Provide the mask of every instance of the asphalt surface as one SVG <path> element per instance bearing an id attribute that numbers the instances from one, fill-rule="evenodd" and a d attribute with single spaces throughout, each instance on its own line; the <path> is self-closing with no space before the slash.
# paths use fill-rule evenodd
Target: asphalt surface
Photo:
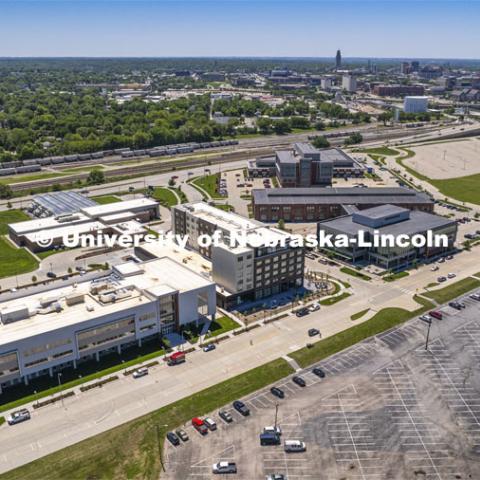
<path id="1" fill-rule="evenodd" d="M 185 427 L 191 439 L 175 448 L 167 441 L 164 454 L 165 477 L 172 480 L 217 478 L 211 472 L 212 464 L 224 460 L 237 463 L 238 473 L 231 478 L 246 479 L 264 479 L 267 474 L 283 474 L 289 479 L 364 479 L 387 479 L 392 480 L 417 479 L 480 479 L 480 373 L 478 369 L 480 354 L 480 303 L 467 298 L 465 310 L 459 312 L 444 306 L 445 318 L 432 324 L 428 350 L 424 350 L 428 325 L 417 319 L 361 343 L 318 364 L 327 376 L 319 378 L 308 369 L 296 372 L 308 382 L 305 388 L 298 387 L 288 378 L 277 384 L 286 394 L 284 399 L 274 398 L 267 388 L 243 399 L 252 411 L 250 417 L 242 417 L 229 405 L 225 406 L 235 419 L 230 425 L 223 422 L 215 411 L 209 415 L 218 423 L 218 429 L 203 437 L 190 426 Z M 275 424 L 275 404 L 278 404 L 278 424 L 282 430 L 282 440 L 302 440 L 308 448 L 305 453 L 285 453 L 282 446 L 259 446 L 259 434 L 265 426 Z"/>

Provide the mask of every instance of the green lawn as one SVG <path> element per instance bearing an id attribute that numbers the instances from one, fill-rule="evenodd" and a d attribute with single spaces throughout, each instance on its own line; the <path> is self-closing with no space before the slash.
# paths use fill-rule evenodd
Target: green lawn
<path id="1" fill-rule="evenodd" d="M 344 273 L 367 281 L 371 280 L 371 277 L 356 270 L 348 267 L 343 267 L 339 269 L 341 270 L 340 271 Z"/>
<path id="2" fill-rule="evenodd" d="M 233 212 L 235 211 L 233 206 L 228 204 L 215 204 L 214 206 L 219 209 L 229 212 Z"/>
<path id="3" fill-rule="evenodd" d="M 44 180 L 58 177 L 60 178 L 66 175 L 59 172 L 57 173 L 50 173 L 46 172 L 44 173 L 30 174 L 24 175 L 20 175 L 12 177 L 4 177 L 0 179 L 0 184 L 9 184 L 29 182 L 37 180 Z"/>
<path id="4" fill-rule="evenodd" d="M 218 191 L 218 186 L 219 174 L 212 174 L 206 176 L 195 178 L 191 183 L 199 187 L 209 194 L 209 196 L 214 199 L 223 198 Z"/>
<path id="5" fill-rule="evenodd" d="M 343 292 L 343 293 L 337 296 L 324 299 L 319 302 L 322 305 L 329 306 L 337 303 L 342 300 L 351 296 L 351 294 L 347 292 Z"/>
<path id="6" fill-rule="evenodd" d="M 13 247 L 11 243 L 4 238 L 0 236 L 0 278 L 12 276 L 33 271 L 38 268 L 38 262 L 26 249 Z"/>
<path id="7" fill-rule="evenodd" d="M 361 311 L 356 313 L 356 314 L 351 315 L 351 320 L 357 320 L 364 316 L 365 314 L 369 312 L 370 309 L 368 308 L 366 309 Z"/>
<path id="8" fill-rule="evenodd" d="M 383 277 L 383 280 L 387 282 L 392 282 L 396 280 L 404 277 L 409 276 L 409 272 L 405 271 L 403 271 L 396 273 L 387 275 Z"/>
<path id="9" fill-rule="evenodd" d="M 152 197 L 156 200 L 162 205 L 168 208 L 178 204 L 178 200 L 176 196 L 170 189 L 163 187 L 155 187 Z"/>
<path id="10" fill-rule="evenodd" d="M 118 197 L 114 195 L 102 195 L 98 196 L 94 196 L 89 198 L 101 205 L 114 203 L 121 202 L 121 198 Z"/>
<path id="11" fill-rule="evenodd" d="M 8 234 L 8 227 L 7 229 L 8 224 L 29 220 L 31 219 L 26 213 L 21 210 L 15 209 L 10 210 L 2 211 L 0 213 L 0 235 L 4 235 Z"/>
<path id="12" fill-rule="evenodd" d="M 159 455 L 166 431 L 174 429 L 189 421 L 193 416 L 201 416 L 235 400 L 277 381 L 292 373 L 292 368 L 284 359 L 277 359 L 164 407 L 154 412 L 71 446 L 4 474 L 0 475 L 0 480 L 58 480 L 113 479 L 140 478 L 144 480 L 159 480 L 161 469 Z M 190 441 L 202 441 L 199 437 Z"/>
<path id="13" fill-rule="evenodd" d="M 223 334 L 241 326 L 231 318 L 226 316 L 218 317 L 214 322 L 212 322 L 208 333 L 205 338 L 211 338 Z"/>
<path id="14" fill-rule="evenodd" d="M 432 299 L 441 304 L 449 301 L 474 289 L 480 286 L 480 280 L 472 277 L 471 277 L 452 283 L 443 288 L 436 290 L 426 292 L 421 294 L 424 296 Z"/>
<path id="15" fill-rule="evenodd" d="M 480 205 L 480 174 L 476 174 L 468 176 L 449 179 L 435 180 L 429 180 L 439 191 L 447 197 L 453 198 L 461 202 L 467 202 Z"/>
<path id="16" fill-rule="evenodd" d="M 386 308 L 379 311 L 370 319 L 360 324 L 313 344 L 313 348 L 306 348 L 306 347 L 289 354 L 301 367 L 305 367 L 328 357 L 353 345 L 365 339 L 378 334 L 406 321 L 434 307 L 432 303 L 415 295 L 414 299 L 422 306 L 413 311 L 409 311 L 401 308 Z"/>
<path id="17" fill-rule="evenodd" d="M 381 146 L 383 147 L 370 148 L 366 149 L 356 150 L 362 153 L 367 153 L 377 155 L 385 156 L 389 156 L 398 155 L 398 151 L 385 146 Z"/>

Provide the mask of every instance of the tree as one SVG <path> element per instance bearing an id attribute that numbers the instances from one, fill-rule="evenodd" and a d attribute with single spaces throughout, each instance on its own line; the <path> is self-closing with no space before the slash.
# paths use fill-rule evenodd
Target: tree
<path id="1" fill-rule="evenodd" d="M 105 176 L 103 171 L 96 169 L 92 170 L 91 170 L 87 178 L 87 183 L 91 185 L 95 185 L 104 183 L 105 181 Z"/>
<path id="2" fill-rule="evenodd" d="M 37 282 L 37 278 L 34 274 L 31 278 L 32 283 L 36 283 Z"/>
<path id="3" fill-rule="evenodd" d="M 317 136 L 313 139 L 312 144 L 315 148 L 326 148 L 330 147 L 330 142 L 323 136 Z"/>
<path id="4" fill-rule="evenodd" d="M 345 141 L 345 145 L 351 145 L 361 143 L 363 140 L 363 136 L 358 132 L 353 132 Z"/>
<path id="5" fill-rule="evenodd" d="M 378 121 L 384 122 L 383 123 L 385 127 L 388 120 L 389 121 L 390 121 L 392 117 L 392 114 L 389 112 L 384 112 L 378 115 Z"/>
<path id="6" fill-rule="evenodd" d="M 7 199 L 12 198 L 13 194 L 13 193 L 10 186 L 8 185 L 0 184 L 0 199 Z"/>
<path id="7" fill-rule="evenodd" d="M 273 128 L 276 134 L 281 135 L 287 133 L 291 131 L 291 126 L 289 121 L 285 119 L 280 119 L 282 120 L 277 120 L 273 122 Z"/>
<path id="8" fill-rule="evenodd" d="M 278 228 L 281 230 L 285 230 L 285 221 L 282 219 L 281 218 L 278 222 Z"/>
<path id="9" fill-rule="evenodd" d="M 174 178 L 170 178 L 168 182 L 168 185 L 171 187 L 175 186 L 175 180 Z"/>

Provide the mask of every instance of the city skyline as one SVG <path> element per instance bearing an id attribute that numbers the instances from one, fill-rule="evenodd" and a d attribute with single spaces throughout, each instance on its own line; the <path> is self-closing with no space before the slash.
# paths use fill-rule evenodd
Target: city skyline
<path id="1" fill-rule="evenodd" d="M 480 33 L 475 25 L 480 13 L 480 4 L 473 2 L 435 2 L 435 9 L 431 8 L 434 2 L 325 1 L 279 2 L 223 1 L 151 2 L 126 0 L 109 2 L 75 1 L 68 2 L 39 0 L 35 2 L 21 1 L 17 2 L 5 1 L 0 3 L 0 57 L 274 57 L 317 58 L 334 57 L 336 50 L 341 49 L 343 58 L 404 58 L 475 59 L 479 57 L 475 47 L 480 41 Z"/>

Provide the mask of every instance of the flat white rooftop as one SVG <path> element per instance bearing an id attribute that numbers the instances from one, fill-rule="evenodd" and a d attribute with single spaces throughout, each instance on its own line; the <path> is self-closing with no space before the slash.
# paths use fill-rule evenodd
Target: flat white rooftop
<path id="1" fill-rule="evenodd" d="M 103 205 L 99 205 L 82 209 L 81 212 L 90 217 L 95 218 L 103 216 L 110 215 L 137 209 L 142 208 L 152 208 L 157 206 L 158 202 L 154 200 L 146 198 L 138 198 L 140 199 L 135 199 L 121 202 L 117 202 Z"/>
<path id="2" fill-rule="evenodd" d="M 104 229 L 108 227 L 101 223 L 96 221 L 90 221 L 92 222 L 67 224 L 59 226 L 55 228 L 48 229 L 48 238 L 54 239 L 65 238 L 70 235 L 77 234 L 82 234 L 95 233 Z M 43 237 L 42 231 L 37 231 L 26 234 L 25 236 L 30 242 L 35 243 L 37 239 Z"/>
<path id="3" fill-rule="evenodd" d="M 22 235 L 31 232 L 48 229 L 56 228 L 63 225 L 86 222 L 90 221 L 90 218 L 83 214 L 79 213 L 76 213 L 68 216 L 56 217 L 49 217 L 41 218 L 14 223 L 9 225 L 10 229 L 18 235 Z M 71 220 L 62 222 L 61 219 L 66 219 L 71 217 Z"/>

